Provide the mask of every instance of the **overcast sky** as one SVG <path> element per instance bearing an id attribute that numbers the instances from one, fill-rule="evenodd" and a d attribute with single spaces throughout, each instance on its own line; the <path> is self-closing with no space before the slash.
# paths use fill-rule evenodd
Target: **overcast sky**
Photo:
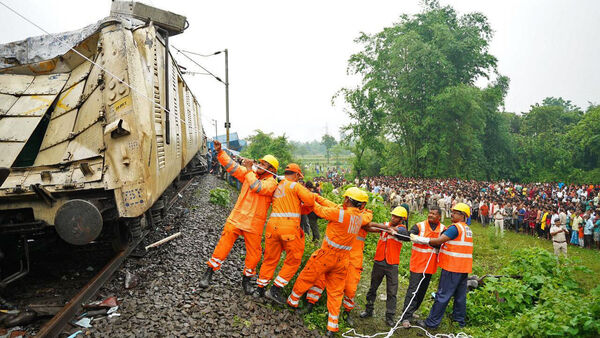
<path id="1" fill-rule="evenodd" d="M 331 97 L 342 87 L 356 85 L 357 79 L 346 75 L 347 59 L 359 48 L 353 41 L 361 32 L 374 33 L 396 22 L 401 14 L 413 14 L 421 11 L 420 1 L 309 1 L 295 2 L 273 1 L 208 1 L 152 0 L 145 3 L 187 16 L 190 26 L 186 32 L 170 40 L 178 48 L 206 54 L 228 47 L 230 54 L 230 117 L 232 129 L 244 137 L 259 129 L 279 135 L 285 133 L 290 139 L 305 141 L 321 138 L 326 129 L 337 138 L 339 127 L 349 122 L 340 106 L 332 106 Z M 498 58 L 498 71 L 510 78 L 510 88 L 505 104 L 507 111 L 518 112 L 527 111 L 531 105 L 548 96 L 561 96 L 584 108 L 591 102 L 600 103 L 600 1 L 591 0 L 583 1 L 454 1 L 442 0 L 442 4 L 450 4 L 461 14 L 476 11 L 486 14 L 495 34 L 489 51 Z M 1 0 L 52 33 L 78 29 L 109 15 L 110 0 L 83 1 L 79 0 Z M 218 120 L 218 134 L 224 133 L 225 106 L 224 85 L 207 76 L 189 74 L 186 79 L 202 106 L 204 127 L 209 136 L 214 136 L 214 127 L 210 124 L 212 119 Z M 0 6 L 0 44 L 42 34 L 39 30 Z M 222 55 L 196 59 L 200 63 L 224 79 L 224 60 Z M 175 56 L 184 64 L 189 65 L 181 56 Z"/>

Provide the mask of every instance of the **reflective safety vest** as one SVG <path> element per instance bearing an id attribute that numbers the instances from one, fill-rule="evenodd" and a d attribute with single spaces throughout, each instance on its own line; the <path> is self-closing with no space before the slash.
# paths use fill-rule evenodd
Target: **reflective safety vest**
<path id="1" fill-rule="evenodd" d="M 458 232 L 458 236 L 454 239 L 446 242 L 441 246 L 438 257 L 438 265 L 443 269 L 451 272 L 462 273 L 472 273 L 472 267 L 473 238 L 471 229 L 463 222 L 451 224 L 457 227 Z"/>
<path id="2" fill-rule="evenodd" d="M 379 240 L 377 244 L 376 251 L 374 259 L 376 261 L 385 261 L 391 265 L 395 265 L 399 264 L 399 260 L 402 246 L 402 241 L 398 239 L 394 236 L 386 232 L 381 231 Z M 403 224 L 399 226 L 404 227 Z M 387 226 L 389 223 L 386 223 Z"/>
<path id="3" fill-rule="evenodd" d="M 421 273 L 434 274 L 437 269 L 437 253 L 433 253 L 435 249 L 428 245 L 413 243 L 410 262 L 410 271 L 416 273 Z M 441 232 L 445 229 L 444 225 L 440 223 L 435 230 L 432 230 L 427 220 L 416 224 L 419 230 L 419 236 L 430 238 L 438 238 Z"/>

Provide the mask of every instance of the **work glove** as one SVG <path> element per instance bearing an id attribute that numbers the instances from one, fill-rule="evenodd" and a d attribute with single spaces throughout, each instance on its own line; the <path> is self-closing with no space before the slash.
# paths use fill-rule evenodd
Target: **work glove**
<path id="1" fill-rule="evenodd" d="M 429 245 L 430 238 L 425 237 L 416 235 L 415 234 L 411 234 L 410 237 L 412 242 L 415 243 L 420 244 Z"/>

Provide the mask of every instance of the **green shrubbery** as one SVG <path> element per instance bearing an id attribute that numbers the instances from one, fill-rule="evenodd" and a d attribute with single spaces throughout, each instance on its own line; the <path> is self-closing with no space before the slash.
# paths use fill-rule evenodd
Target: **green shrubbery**
<path id="1" fill-rule="evenodd" d="M 574 277 L 575 270 L 586 269 L 577 266 L 568 260 L 558 261 L 554 255 L 541 248 L 514 250 L 511 261 L 498 273 L 504 275 L 520 275 L 523 279 L 505 278 L 486 278 L 484 286 L 470 293 L 467 299 L 468 325 L 473 328 L 468 331 L 477 336 L 519 337 L 524 336 L 532 337 L 553 336 L 573 336 L 590 337 L 600 335 L 600 287 L 591 290 L 582 290 Z"/>
<path id="2" fill-rule="evenodd" d="M 227 189 L 219 188 L 215 188 L 210 191 L 210 197 L 209 201 L 214 204 L 220 205 L 222 206 L 226 206 L 230 204 L 230 193 Z"/>

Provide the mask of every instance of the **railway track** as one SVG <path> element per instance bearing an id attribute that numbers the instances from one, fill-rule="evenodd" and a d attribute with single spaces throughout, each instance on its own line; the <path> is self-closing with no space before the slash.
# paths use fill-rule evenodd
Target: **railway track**
<path id="1" fill-rule="evenodd" d="M 42 326 L 35 337 L 51 338 L 58 337 L 63 331 L 63 330 L 81 310 L 83 304 L 90 300 L 121 266 L 126 259 L 142 241 L 147 232 L 143 236 L 131 243 L 123 250 L 116 254 L 97 275 L 96 275 L 73 297 L 69 300 L 63 308 L 49 321 Z M 194 179 L 193 176 L 177 189 L 174 195 L 168 201 L 165 212 L 171 208 L 180 198 L 182 192 L 190 186 Z"/>

